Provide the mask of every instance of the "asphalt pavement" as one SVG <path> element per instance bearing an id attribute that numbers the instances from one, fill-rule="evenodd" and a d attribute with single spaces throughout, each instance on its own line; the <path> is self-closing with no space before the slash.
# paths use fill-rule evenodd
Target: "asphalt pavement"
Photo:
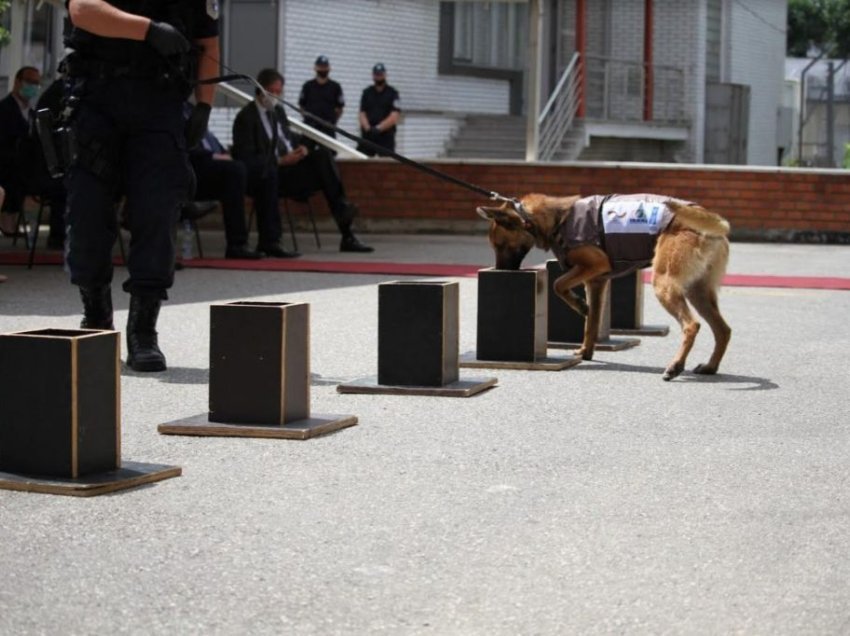
<path id="1" fill-rule="evenodd" d="M 678 347 L 679 330 L 646 288 L 645 323 L 671 325 L 671 334 L 623 352 L 598 352 L 595 360 L 562 372 L 462 369 L 461 377 L 498 376 L 498 386 L 473 398 L 340 395 L 336 384 L 377 373 L 377 284 L 395 276 L 187 269 L 180 272 L 158 326 L 170 369 L 158 374 L 122 373 L 122 452 L 124 460 L 180 465 L 183 476 L 133 490 L 87 499 L 0 490 L 0 634 L 718 634 L 850 634 L 850 436 L 847 416 L 850 292 L 800 288 L 726 287 L 719 302 L 734 335 L 719 375 L 662 381 L 661 372 Z M 156 425 L 208 411 L 209 304 L 245 300 L 311 303 L 311 401 L 313 413 L 356 414 L 358 426 L 306 441 L 162 436 Z M 79 325 L 79 300 L 60 267 L 0 267 L 0 332 Z M 492 258 L 482 236 L 363 235 L 377 250 L 371 255 L 339 254 L 330 235 L 318 252 L 307 233 L 299 238 L 305 258 L 491 264 Z M 735 243 L 729 273 L 795 276 L 849 277 L 850 246 Z M 459 277 L 461 353 L 475 349 L 477 281 Z M 712 347 L 709 329 L 702 329 L 687 368 L 706 360 Z M 115 272 L 116 327 L 126 324 L 127 298 L 118 288 L 126 272 Z M 547 256 L 536 252 L 528 263 L 541 263 Z"/>

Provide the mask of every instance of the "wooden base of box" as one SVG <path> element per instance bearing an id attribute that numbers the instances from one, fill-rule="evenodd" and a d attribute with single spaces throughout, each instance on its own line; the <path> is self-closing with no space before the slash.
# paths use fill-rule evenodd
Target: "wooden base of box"
<path id="1" fill-rule="evenodd" d="M 634 348 L 640 344 L 640 340 L 636 338 L 608 338 L 604 340 L 598 341 L 595 347 L 595 351 L 603 351 L 614 352 Z M 553 342 L 549 341 L 547 345 L 551 348 L 562 349 L 577 349 L 581 347 L 581 342 Z"/>
<path id="2" fill-rule="evenodd" d="M 663 325 L 645 325 L 639 328 L 611 328 L 610 333 L 617 335 L 638 336 L 661 337 L 667 336 L 669 333 L 669 326 Z"/>
<path id="3" fill-rule="evenodd" d="M 0 489 L 71 496 L 87 497 L 105 494 L 136 487 L 182 475 L 181 467 L 134 462 L 123 462 L 122 467 L 116 470 L 90 474 L 77 478 L 43 477 L 0 472 Z"/>
<path id="4" fill-rule="evenodd" d="M 381 394 L 451 397 L 470 397 L 490 388 L 496 384 L 498 378 L 467 378 L 441 386 L 409 386 L 387 385 L 378 384 L 377 377 L 373 376 L 355 380 L 351 382 L 338 385 L 336 390 L 340 393 Z"/>
<path id="5" fill-rule="evenodd" d="M 243 437 L 303 440 L 331 433 L 341 429 L 357 425 L 359 419 L 353 415 L 314 414 L 307 418 L 280 425 L 232 424 L 211 422 L 206 413 L 159 425 L 158 432 L 167 435 L 230 437 Z"/>
<path id="6" fill-rule="evenodd" d="M 516 361 L 482 360 L 478 359 L 476 352 L 468 352 L 460 355 L 459 366 L 469 368 L 485 368 L 527 370 L 558 371 L 564 370 L 575 366 L 582 362 L 580 358 L 573 356 L 561 357 L 563 356 L 548 356 L 532 361 Z"/>

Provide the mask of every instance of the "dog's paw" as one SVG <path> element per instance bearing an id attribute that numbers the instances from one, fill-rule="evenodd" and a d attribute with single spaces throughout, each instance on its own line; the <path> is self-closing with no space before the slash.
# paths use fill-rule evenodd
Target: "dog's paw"
<path id="1" fill-rule="evenodd" d="M 594 350 L 582 347 L 575 352 L 575 356 L 580 358 L 585 361 L 589 361 L 593 360 Z"/>
<path id="2" fill-rule="evenodd" d="M 717 373 L 717 368 L 706 364 L 699 364 L 694 368 L 693 373 L 703 375 L 713 375 Z"/>
<path id="3" fill-rule="evenodd" d="M 678 376 L 682 373 L 684 369 L 684 365 L 681 363 L 677 363 L 669 366 L 665 371 L 662 377 L 663 381 L 668 381 Z"/>

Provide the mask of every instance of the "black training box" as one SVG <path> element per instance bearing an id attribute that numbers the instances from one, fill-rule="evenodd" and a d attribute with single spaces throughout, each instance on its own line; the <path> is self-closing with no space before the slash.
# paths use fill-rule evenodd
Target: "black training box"
<path id="1" fill-rule="evenodd" d="M 459 380 L 459 285 L 455 282 L 398 281 L 378 284 L 378 384 L 383 385 L 438 387 L 453 383 Z"/>
<path id="2" fill-rule="evenodd" d="M 612 279 L 611 284 L 611 329 L 638 329 L 642 328 L 643 290 L 643 270 L 638 270 L 630 274 Z"/>
<path id="3" fill-rule="evenodd" d="M 308 418 L 310 414 L 309 393 L 309 307 L 308 303 L 244 302 L 211 305 L 210 333 L 209 422 L 234 424 L 279 425 Z"/>
<path id="4" fill-rule="evenodd" d="M 485 269 L 478 272 L 477 360 L 532 362 L 546 357 L 547 351 L 547 272 L 541 269 L 507 270 Z"/>
<path id="5" fill-rule="evenodd" d="M 566 304 L 554 291 L 554 283 L 564 272 L 558 260 L 552 259 L 547 261 L 546 266 L 548 274 L 548 343 L 582 343 L 584 336 L 585 319 Z M 604 305 L 600 322 L 598 338 L 601 341 L 610 339 L 611 305 L 609 284 L 607 294 L 604 295 Z M 585 298 L 585 291 L 584 286 L 580 285 L 572 291 L 581 298 Z"/>
<path id="6" fill-rule="evenodd" d="M 120 469 L 120 337 L 116 331 L 41 329 L 0 335 L 0 471 L 74 479 L 85 475 Z"/>

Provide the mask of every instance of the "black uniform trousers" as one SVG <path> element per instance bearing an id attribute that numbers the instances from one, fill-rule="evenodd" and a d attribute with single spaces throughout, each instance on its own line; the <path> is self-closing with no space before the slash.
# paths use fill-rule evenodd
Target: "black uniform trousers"
<path id="1" fill-rule="evenodd" d="M 244 199 L 246 192 L 247 171 L 245 165 L 240 161 L 229 159 L 217 159 L 208 154 L 198 157 L 193 156 L 191 162 L 197 181 L 194 199 L 200 201 L 214 200 L 221 202 L 227 247 L 244 247 L 248 240 L 248 230 L 245 218 Z"/>
<path id="2" fill-rule="evenodd" d="M 111 254 L 117 234 L 116 202 L 126 196 L 125 215 L 132 236 L 127 264 L 129 277 L 122 286 L 129 294 L 165 298 L 173 282 L 175 258 L 174 229 L 182 204 L 188 200 L 192 179 L 185 143 L 183 109 L 184 95 L 174 88 L 165 87 L 153 79 L 119 77 L 106 80 L 88 78 L 75 81 L 74 91 L 81 99 L 74 125 L 79 154 L 68 176 L 68 246 L 67 263 L 73 283 L 82 287 L 96 287 L 111 284 L 113 272 Z"/>

